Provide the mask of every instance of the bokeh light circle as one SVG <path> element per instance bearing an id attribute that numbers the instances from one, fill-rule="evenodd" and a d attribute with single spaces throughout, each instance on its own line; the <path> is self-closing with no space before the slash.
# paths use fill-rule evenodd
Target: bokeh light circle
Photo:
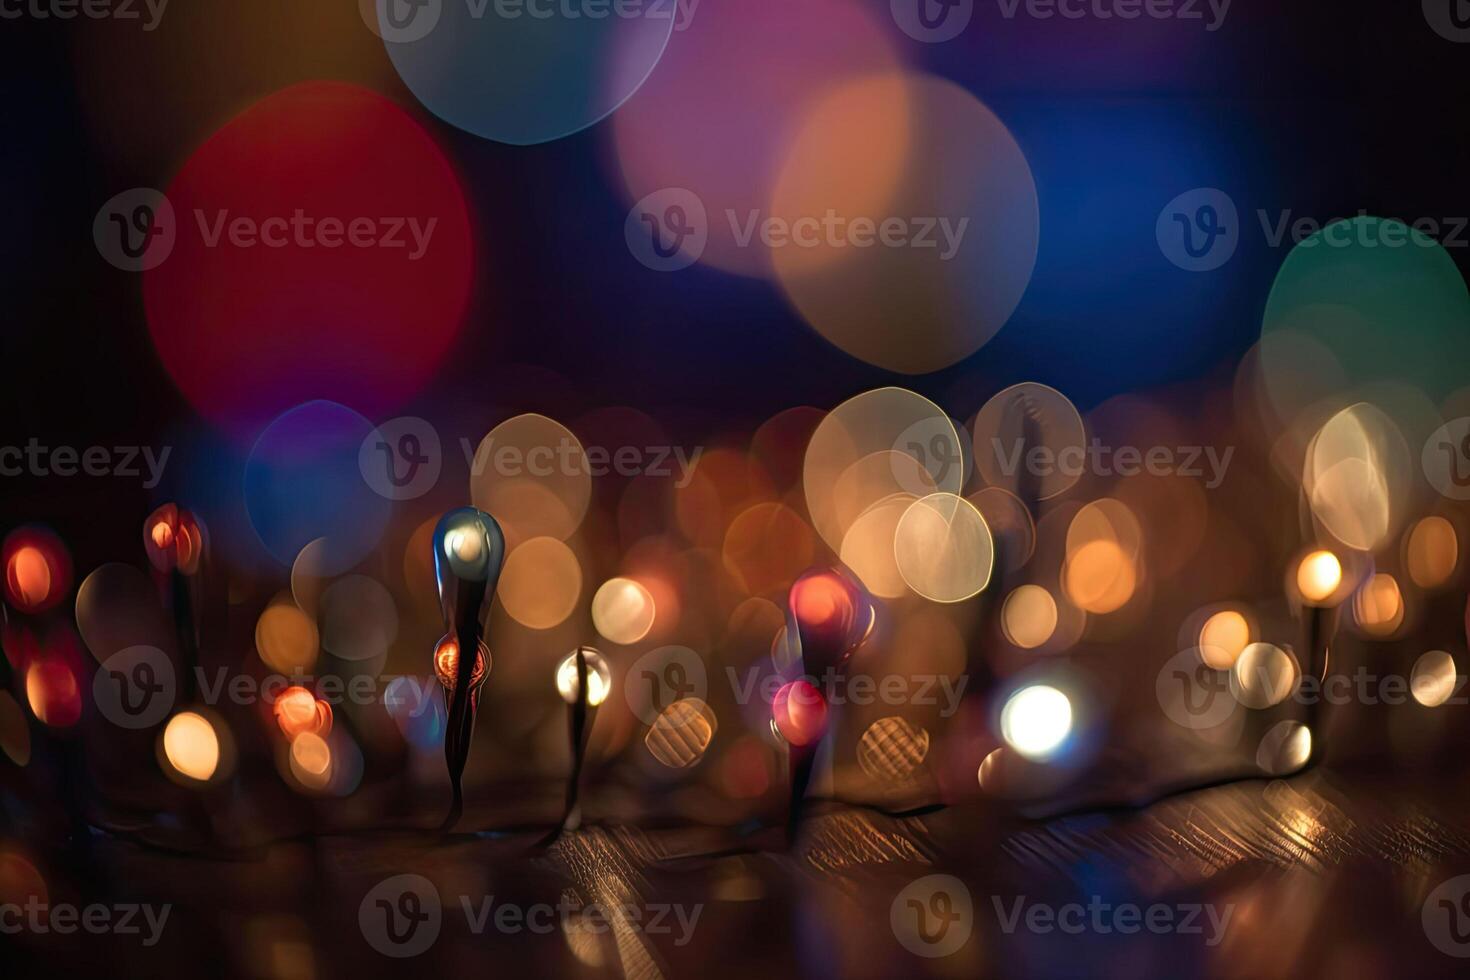
<path id="1" fill-rule="evenodd" d="M 952 82 L 924 74 L 872 74 L 837 87 L 809 111 L 786 157 L 773 193 L 771 215 L 792 230 L 790 243 L 772 250 L 772 262 L 786 295 L 805 320 L 833 344 L 865 362 L 908 375 L 945 369 L 974 353 L 1003 327 L 1021 300 L 1035 266 L 1040 223 L 1036 186 L 1023 152 L 1003 123 L 973 95 Z"/>
<path id="2" fill-rule="evenodd" d="M 284 566 L 291 567 L 305 547 L 322 537 L 312 565 L 320 575 L 333 575 L 351 568 L 378 544 L 388 520 L 392 503 L 375 492 L 362 478 L 357 461 L 360 443 L 374 429 L 368 420 L 350 408 L 329 401 L 313 401 L 282 414 L 262 432 L 244 463 L 244 501 L 251 525 L 267 552 Z"/>
<path id="3" fill-rule="evenodd" d="M 593 596 L 591 611 L 594 626 L 600 635 L 617 645 L 628 645 L 640 641 L 652 629 L 656 612 L 654 599 L 646 587 L 632 578 L 618 577 L 604 582 Z"/>
<path id="4" fill-rule="evenodd" d="M 686 5 L 672 0 L 643 0 L 612 4 L 567 3 L 479 4 L 438 0 L 401 5 L 379 1 L 377 8 L 377 31 L 397 72 L 414 96 L 438 117 L 463 130 L 485 138 L 516 145 L 539 144 L 577 132 L 603 119 L 637 91 L 659 60 L 678 20 L 687 16 Z"/>
<path id="5" fill-rule="evenodd" d="M 581 595 L 582 571 L 577 556 L 566 544 L 555 538 L 543 536 L 530 539 L 510 552 L 500 579 L 497 595 L 506 612 L 519 623 L 532 629 L 545 630 L 558 626 L 572 614 Z"/>
<path id="6" fill-rule="evenodd" d="M 458 331 L 469 293 L 473 256 L 470 222 L 459 180 L 440 149 L 407 113 L 377 93 L 338 82 L 309 82 L 287 88 L 258 102 L 219 129 L 185 163 L 166 191 L 180 223 L 172 254 L 142 277 L 148 326 L 160 361 L 188 401 L 208 419 L 242 434 L 292 405 L 314 398 L 332 398 L 374 415 L 399 406 L 428 382 Z"/>
<path id="7" fill-rule="evenodd" d="M 939 493 L 917 500 L 907 508 L 895 530 L 894 547 L 896 564 L 905 582 L 917 593 L 933 601 L 950 603 L 963 601 L 979 593 L 989 581 L 993 562 L 993 544 L 989 529 L 975 506 L 957 495 Z"/>

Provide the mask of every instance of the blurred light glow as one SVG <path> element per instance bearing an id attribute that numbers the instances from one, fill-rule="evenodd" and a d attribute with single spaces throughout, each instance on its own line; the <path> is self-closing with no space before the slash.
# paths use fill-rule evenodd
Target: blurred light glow
<path id="1" fill-rule="evenodd" d="M 289 740 L 308 732 L 325 737 L 332 729 L 333 713 L 329 703 L 317 699 L 312 692 L 302 686 L 292 686 L 281 693 L 274 704 L 274 712 L 277 722 L 283 733 Z"/>
<path id="2" fill-rule="evenodd" d="M 922 497 L 934 492 L 959 493 L 964 481 L 964 457 L 955 423 L 936 404 L 906 389 L 888 387 L 862 393 L 837 406 L 822 420 L 810 438 L 803 463 L 803 489 L 813 527 L 833 551 L 840 553 L 847 530 L 870 507 L 897 492 Z"/>
<path id="3" fill-rule="evenodd" d="M 162 737 L 164 755 L 169 765 L 179 774 L 196 781 L 207 782 L 215 776 L 221 761 L 221 745 L 219 737 L 210 721 L 202 715 L 191 711 L 177 713 L 168 723 Z"/>
<path id="4" fill-rule="evenodd" d="M 1430 589 L 1438 588 L 1448 582 L 1458 565 L 1458 539 L 1454 525 L 1442 516 L 1429 516 L 1416 523 L 1409 534 L 1406 547 L 1406 563 L 1410 578 L 1419 588 Z"/>
<path id="5" fill-rule="evenodd" d="M 772 718 L 773 728 L 780 737 L 793 746 L 807 746 L 819 741 L 827 729 L 828 707 L 825 697 L 815 686 L 803 679 L 798 679 L 781 686 L 772 701 Z"/>
<path id="6" fill-rule="evenodd" d="M 918 594 L 936 602 L 952 603 L 964 601 L 978 594 L 989 582 L 993 566 L 994 548 L 990 532 L 978 510 L 966 498 L 939 492 L 916 501 L 906 510 L 895 531 L 894 547 L 896 564 L 905 582 Z"/>
<path id="7" fill-rule="evenodd" d="M 871 594 L 884 598 L 898 598 L 906 593 L 907 586 L 897 564 L 895 549 L 896 533 L 902 517 L 917 498 L 910 494 L 896 493 L 873 504 L 850 525 L 843 539 L 839 554 L 842 562 L 856 575 Z"/>
<path id="8" fill-rule="evenodd" d="M 535 413 L 515 416 L 494 427 L 478 445 L 471 467 L 471 496 L 474 507 L 493 515 L 501 526 L 510 548 L 529 539 L 545 536 L 565 541 L 577 532 L 586 513 L 591 495 L 591 467 L 581 442 L 564 424 Z"/>
<path id="9" fill-rule="evenodd" d="M 1312 748 L 1312 733 L 1308 727 L 1294 720 L 1284 720 L 1272 727 L 1263 737 L 1258 747 L 1256 759 L 1257 765 L 1268 774 L 1278 776 L 1286 775 L 1302 768 L 1310 759 Z"/>
<path id="10" fill-rule="evenodd" d="M 1025 506 L 1060 495 L 1077 483 L 1084 467 L 1087 432 L 1079 411 L 1066 396 L 1052 387 L 1026 381 L 1002 390 L 984 404 L 975 417 L 972 431 L 974 464 L 986 485 L 1005 489 L 1015 495 Z M 1035 466 L 1032 461 L 1049 459 L 1059 465 Z"/>
<path id="11" fill-rule="evenodd" d="M 1342 582 L 1343 571 L 1339 559 L 1332 552 L 1325 550 L 1317 550 L 1304 557 L 1298 567 L 1296 578 L 1297 587 L 1301 595 L 1307 602 L 1317 604 L 1323 603 L 1336 593 Z"/>
<path id="12" fill-rule="evenodd" d="M 1396 579 L 1391 575 L 1384 573 L 1373 574 L 1358 590 L 1353 599 L 1353 609 L 1355 621 L 1365 632 L 1375 636 L 1387 636 L 1396 631 L 1403 622 L 1405 614 L 1404 600 Z"/>
<path id="13" fill-rule="evenodd" d="M 506 612 L 519 623 L 532 629 L 544 630 L 553 628 L 564 622 L 575 609 L 582 590 L 582 570 L 576 555 L 566 544 L 556 538 L 543 536 L 530 539 L 510 552 L 500 581 L 497 594 Z"/>
<path id="14" fill-rule="evenodd" d="M 1231 692 L 1238 702 L 1248 708 L 1260 710 L 1281 703 L 1295 690 L 1298 679 L 1298 668 L 1294 659 L 1279 647 L 1266 642 L 1255 642 L 1246 646 L 1231 668 L 1230 679 Z"/>
<path id="15" fill-rule="evenodd" d="M 403 83 L 426 109 L 451 125 L 485 139 L 521 146 L 553 141 L 591 126 L 616 110 L 640 88 L 658 63 L 676 23 L 693 14 L 668 3 L 594 8 L 565 3 L 498 5 L 487 16 L 482 5 L 450 2 L 412 5 L 406 18 L 401 7 L 380 0 L 365 7 L 364 20 L 383 41 L 386 52 Z"/>
<path id="16" fill-rule="evenodd" d="M 448 690 L 453 691 L 458 681 L 459 659 L 460 648 L 457 640 L 452 636 L 444 636 L 437 645 L 434 656 L 435 677 Z M 491 659 L 489 649 L 482 640 L 479 646 L 476 661 L 471 673 L 470 684 L 472 689 L 482 684 L 490 668 Z"/>
<path id="17" fill-rule="evenodd" d="M 612 685 L 611 669 L 601 653 L 590 647 L 581 647 L 585 659 L 588 683 L 587 702 L 590 707 L 600 706 L 611 693 Z M 580 687 L 577 651 L 573 651 L 560 662 L 555 673 L 556 687 L 563 700 L 570 704 L 575 704 L 580 696 Z"/>
<path id="18" fill-rule="evenodd" d="M 1012 591 L 1006 598 L 1002 608 L 1002 629 L 1009 642 L 1018 647 L 1030 650 L 1044 645 L 1054 634 L 1058 620 L 1058 611 L 1055 599 L 1045 588 L 1032 584 L 1025 584 Z"/>
<path id="19" fill-rule="evenodd" d="M 792 230 L 792 244 L 770 249 L 778 280 L 794 307 L 826 340 L 864 362 L 905 374 L 924 374 L 948 367 L 975 353 L 1004 326 L 1019 303 L 1034 269 L 1040 236 L 1036 185 L 1024 153 L 1004 123 L 970 92 L 948 80 L 924 74 L 898 71 L 869 74 L 833 87 L 804 115 L 787 154 L 771 197 L 770 214 Z M 938 218 L 933 244 L 924 247 L 914 236 L 919 215 Z"/>
<path id="20" fill-rule="evenodd" d="M 636 580 L 624 577 L 617 577 L 608 580 L 598 589 L 592 600 L 591 613 L 595 629 L 601 636 L 618 645 L 630 645 L 644 638 L 652 628 L 655 618 L 655 602 L 650 592 Z"/>
<path id="21" fill-rule="evenodd" d="M 1000 718 L 1001 734 L 1009 746 L 1028 759 L 1043 761 L 1053 756 L 1072 732 L 1073 713 L 1071 702 L 1063 692 L 1048 685 L 1034 685 L 1022 688 L 1011 695 L 1003 706 Z"/>
<path id="22" fill-rule="evenodd" d="M 40 549 L 28 545 L 17 549 L 10 557 L 6 568 L 7 584 L 12 600 L 19 609 L 26 610 L 40 608 L 50 596 L 53 578 L 50 566 Z"/>
<path id="23" fill-rule="evenodd" d="M 81 693 L 77 677 L 66 658 L 43 654 L 42 657 L 31 662 L 26 672 L 26 695 L 33 714 L 41 722 L 51 727 L 64 728 L 73 725 L 80 719 L 82 708 Z"/>
<path id="24" fill-rule="evenodd" d="M 179 226 L 168 258 L 143 272 L 143 298 L 154 347 L 170 377 L 200 414 L 238 435 L 254 434 L 267 419 L 310 398 L 327 398 L 376 416 L 398 407 L 422 389 L 452 346 L 468 300 L 475 246 L 465 196 L 453 167 L 427 131 L 405 110 L 381 94 L 343 82 L 315 80 L 284 88 L 248 106 L 195 149 L 165 190 Z M 418 245 L 406 226 L 397 235 L 406 247 L 340 247 L 322 245 L 332 239 L 328 218 L 356 227 L 368 220 L 374 245 L 389 238 L 388 217 L 418 222 Z M 194 214 L 254 220 L 251 247 L 237 246 L 232 232 L 217 240 L 194 227 Z M 219 113 L 257 89 L 258 72 L 211 110 Z M 274 222 L 302 218 L 266 248 Z M 386 477 L 387 458 L 376 453 L 379 480 Z M 295 509 L 308 507 L 308 499 L 291 498 Z M 353 469 L 357 467 L 358 438 L 351 448 Z"/>
<path id="25" fill-rule="evenodd" d="M 1443 651 L 1429 651 L 1420 656 L 1413 666 L 1410 679 L 1411 693 L 1418 703 L 1427 707 L 1434 707 L 1444 704 L 1459 688 L 1461 680 L 1457 672 L 1457 667 L 1451 655 Z"/>
<path id="26" fill-rule="evenodd" d="M 1216 670 L 1230 670 L 1251 640 L 1251 627 L 1245 616 L 1236 610 L 1222 610 L 1211 615 L 1202 626 L 1199 637 L 1199 646 L 1201 657 L 1208 666 Z"/>
<path id="27" fill-rule="evenodd" d="M 261 614 L 255 627 L 255 645 L 262 662 L 275 671 L 282 673 L 297 671 L 305 672 L 313 669 L 317 663 L 320 641 L 316 622 L 291 601 L 279 601 L 271 604 Z"/>

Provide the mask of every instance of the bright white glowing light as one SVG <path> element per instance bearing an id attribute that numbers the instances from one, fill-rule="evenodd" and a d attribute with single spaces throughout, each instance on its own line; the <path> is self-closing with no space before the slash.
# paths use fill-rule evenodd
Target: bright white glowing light
<path id="1" fill-rule="evenodd" d="M 604 657 L 593 648 L 583 648 L 587 666 L 588 688 L 587 702 L 592 708 L 601 705 L 610 694 L 612 685 L 610 669 Z M 556 675 L 556 685 L 559 693 L 568 704 L 574 704 L 578 698 L 579 684 L 575 650 L 559 663 Z"/>
<path id="2" fill-rule="evenodd" d="M 1070 734 L 1072 726 L 1072 707 L 1067 696 L 1055 688 L 1043 684 L 1020 689 L 1008 699 L 1001 712 L 1001 733 L 1008 744 L 1023 756 L 1036 760 L 1046 759 L 1058 749 Z"/>

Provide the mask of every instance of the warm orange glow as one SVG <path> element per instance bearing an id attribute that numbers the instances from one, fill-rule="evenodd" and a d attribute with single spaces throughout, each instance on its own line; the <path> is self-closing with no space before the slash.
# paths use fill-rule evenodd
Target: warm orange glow
<path id="1" fill-rule="evenodd" d="M 1458 541 L 1454 526 L 1443 517 L 1432 516 L 1419 521 L 1410 532 L 1406 549 L 1406 563 L 1410 578 L 1420 588 L 1431 589 L 1444 585 L 1453 575 L 1458 563 Z"/>
<path id="2" fill-rule="evenodd" d="M 451 636 L 446 636 L 440 640 L 435 652 L 434 663 L 436 677 L 446 689 L 453 690 L 457 683 L 460 649 L 457 640 Z M 483 683 L 488 667 L 488 652 L 482 643 L 470 681 L 472 689 Z"/>
<path id="3" fill-rule="evenodd" d="M 175 715 L 166 726 L 163 736 L 163 749 L 166 760 L 179 774 L 201 782 L 209 781 L 218 770 L 221 754 L 219 737 L 210 721 L 200 714 L 186 711 Z"/>
<path id="4" fill-rule="evenodd" d="M 53 583 L 52 569 L 41 549 L 28 545 L 20 548 L 11 556 L 7 566 L 7 582 L 11 596 L 16 600 L 16 604 L 24 609 L 35 609 L 44 604 L 50 596 Z"/>
<path id="5" fill-rule="evenodd" d="M 1069 558 L 1064 569 L 1063 578 L 1067 594 L 1075 605 L 1088 612 L 1103 614 L 1113 612 L 1125 605 L 1133 596 L 1137 582 L 1137 574 L 1133 562 L 1116 542 L 1108 539 L 1091 540 L 1079 548 Z"/>
<path id="6" fill-rule="evenodd" d="M 565 622 L 575 609 L 581 594 L 583 580 L 580 562 L 571 548 L 556 538 L 544 536 L 530 539 L 510 552 L 499 583 L 498 596 L 506 612 L 519 623 L 532 629 L 544 630 L 553 628 Z"/>
<path id="7" fill-rule="evenodd" d="M 1353 598 L 1354 617 L 1359 626 L 1370 634 L 1384 636 L 1391 634 L 1402 624 L 1405 610 L 1400 589 L 1393 576 L 1381 573 L 1372 576 L 1361 588 Z"/>
<path id="8" fill-rule="evenodd" d="M 160 549 L 167 549 L 172 545 L 174 538 L 174 533 L 172 528 L 166 521 L 160 520 L 153 524 L 151 532 L 151 537 L 156 547 Z"/>
<path id="9" fill-rule="evenodd" d="M 1329 599 L 1338 589 L 1342 581 L 1342 567 L 1337 557 L 1330 551 L 1320 550 L 1311 553 L 1304 558 L 1298 568 L 1296 580 L 1298 589 L 1305 600 L 1310 603 L 1321 603 Z"/>
<path id="10" fill-rule="evenodd" d="M 1247 645 L 1251 642 L 1251 632 L 1249 622 L 1240 612 L 1233 610 L 1223 610 L 1212 615 L 1201 628 L 1199 643 L 1201 657 L 1208 666 L 1217 670 L 1227 670 L 1231 668 Z"/>
<path id="11" fill-rule="evenodd" d="M 41 659 L 32 663 L 27 671 L 26 680 L 27 699 L 36 718 L 45 724 L 54 727 L 67 727 L 76 723 L 81 713 L 81 696 L 76 676 L 65 662 L 58 659 Z"/>
<path id="12" fill-rule="evenodd" d="M 330 732 L 333 720 L 332 709 L 327 702 L 319 700 L 305 687 L 293 686 L 282 693 L 276 702 L 274 710 L 276 719 L 282 731 L 291 740 L 305 733 L 309 733 L 324 736 Z"/>

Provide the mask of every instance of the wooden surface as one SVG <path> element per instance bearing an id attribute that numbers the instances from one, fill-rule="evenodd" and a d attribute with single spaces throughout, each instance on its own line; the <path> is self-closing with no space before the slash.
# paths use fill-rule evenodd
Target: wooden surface
<path id="1" fill-rule="evenodd" d="M 445 838 L 412 834 L 306 838 L 228 861 L 172 854 L 113 838 L 95 837 L 88 857 L 115 899 L 175 904 L 164 938 L 151 950 L 123 937 L 2 937 L 19 972 L 132 976 L 217 975 L 301 977 L 415 976 L 758 977 L 1298 977 L 1463 976 L 1467 963 L 1436 950 L 1421 918 L 1426 896 L 1444 880 L 1470 871 L 1470 822 L 1461 785 L 1424 789 L 1425 780 L 1340 778 L 1316 770 L 1288 780 L 1241 782 L 1175 795 L 1141 810 L 1090 812 L 1033 822 L 978 804 L 900 818 L 861 808 L 824 807 L 809 815 L 796 848 L 782 849 L 779 829 L 740 834 L 703 828 L 588 827 L 538 848 L 536 832 Z M 442 902 L 442 930 L 431 948 L 416 958 L 393 960 L 370 949 L 358 916 L 365 896 L 384 879 L 407 872 L 430 879 Z M 907 911 L 894 903 L 912 882 L 936 874 L 956 876 L 968 891 L 969 936 L 950 956 L 917 957 L 901 944 Z M 1201 931 L 1120 932 L 1127 922 L 1107 916 L 1077 932 L 1005 926 L 1016 909 L 1119 906 L 1166 905 L 1181 925 L 1196 904 Z M 571 910 L 546 932 L 474 930 L 461 897 L 476 911 L 490 895 L 499 904 L 610 908 L 609 929 L 594 932 Z M 638 928 L 664 907 L 697 916 L 686 932 L 668 910 L 664 928 Z M 64 859 L 53 858 L 52 901 L 66 894 Z M 1230 918 L 1213 930 L 1206 906 Z"/>

